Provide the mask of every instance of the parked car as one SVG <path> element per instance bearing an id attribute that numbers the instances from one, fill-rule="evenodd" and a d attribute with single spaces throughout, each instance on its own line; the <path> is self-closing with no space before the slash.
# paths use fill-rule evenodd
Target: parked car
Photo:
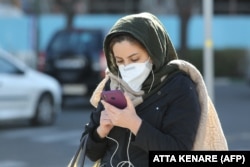
<path id="1" fill-rule="evenodd" d="M 60 85 L 57 80 L 47 75 L 37 71 L 28 66 L 23 62 L 4 50 L 0 48 L 0 122 L 2 123 L 6 121 L 20 120 L 24 120 L 30 121 L 31 125 L 51 125 L 55 122 L 56 118 L 61 111 L 61 89 Z"/>
<path id="2" fill-rule="evenodd" d="M 66 29 L 60 30 L 55 33 L 50 40 L 46 49 L 45 53 L 41 54 L 39 60 L 40 64 L 39 69 L 52 76 L 57 79 L 60 83 L 62 87 L 63 93 L 63 97 L 76 96 L 83 96 L 91 94 L 103 76 L 102 77 L 105 66 L 104 67 L 103 62 L 105 62 L 102 50 L 103 42 L 103 31 L 99 29 L 77 29 Z"/>

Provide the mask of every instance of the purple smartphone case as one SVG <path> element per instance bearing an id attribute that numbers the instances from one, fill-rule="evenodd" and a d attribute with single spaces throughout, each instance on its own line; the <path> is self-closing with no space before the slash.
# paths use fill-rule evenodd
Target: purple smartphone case
<path id="1" fill-rule="evenodd" d="M 127 105 L 127 103 L 124 95 L 122 91 L 118 90 L 112 90 L 110 91 L 103 91 L 101 94 L 101 98 L 105 101 L 114 106 L 120 109 L 124 109 Z"/>

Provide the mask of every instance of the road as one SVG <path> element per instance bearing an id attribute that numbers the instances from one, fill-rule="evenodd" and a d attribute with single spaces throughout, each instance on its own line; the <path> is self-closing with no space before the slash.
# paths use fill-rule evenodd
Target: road
<path id="1" fill-rule="evenodd" d="M 249 122 L 250 116 L 250 86 L 246 85 L 247 84 L 243 82 L 227 83 L 223 83 L 219 82 L 215 87 L 215 94 L 216 96 L 214 100 L 215 101 L 215 105 L 223 127 L 225 135 L 227 139 L 230 150 L 250 150 L 250 120 Z"/>
<path id="2" fill-rule="evenodd" d="M 0 167 L 61 167 L 65 166 L 70 160 L 77 148 L 81 134 L 84 125 L 88 120 L 90 112 L 91 112 L 90 108 L 91 107 L 80 105 L 79 99 L 78 102 L 72 104 L 68 107 L 64 109 L 61 115 L 58 119 L 56 124 L 52 126 L 44 127 L 30 127 L 24 122 L 17 122 L 17 123 L 4 126 L 0 126 Z"/>
<path id="3" fill-rule="evenodd" d="M 81 105 L 76 107 L 82 101 L 78 101 L 66 108 L 64 110 L 54 126 L 46 127 L 30 127 L 23 123 L 19 123 L 11 125 L 0 126 L 0 167 L 61 167 L 66 166 L 74 153 L 79 143 L 79 139 L 84 125 L 88 120 L 91 111 L 90 107 Z M 250 114 L 250 87 L 247 87 L 244 83 L 240 82 L 229 83 L 227 82 L 219 82 L 215 84 L 215 106 L 218 112 L 228 143 L 230 150 L 250 150 L 250 120 L 249 122 Z"/>

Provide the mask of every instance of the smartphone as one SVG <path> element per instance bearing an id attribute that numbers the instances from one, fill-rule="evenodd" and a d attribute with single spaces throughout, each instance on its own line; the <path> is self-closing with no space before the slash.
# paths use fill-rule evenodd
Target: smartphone
<path id="1" fill-rule="evenodd" d="M 127 102 L 125 97 L 122 91 L 120 90 L 112 90 L 108 91 L 103 91 L 101 94 L 101 98 L 108 103 L 120 109 L 124 109 L 127 105 Z"/>

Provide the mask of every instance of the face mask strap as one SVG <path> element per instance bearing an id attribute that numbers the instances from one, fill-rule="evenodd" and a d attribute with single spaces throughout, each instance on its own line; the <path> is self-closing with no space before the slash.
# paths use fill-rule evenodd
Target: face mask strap
<path id="1" fill-rule="evenodd" d="M 121 90 L 121 86 L 120 79 L 121 81 L 120 75 L 120 71 L 118 69 L 118 89 Z"/>

